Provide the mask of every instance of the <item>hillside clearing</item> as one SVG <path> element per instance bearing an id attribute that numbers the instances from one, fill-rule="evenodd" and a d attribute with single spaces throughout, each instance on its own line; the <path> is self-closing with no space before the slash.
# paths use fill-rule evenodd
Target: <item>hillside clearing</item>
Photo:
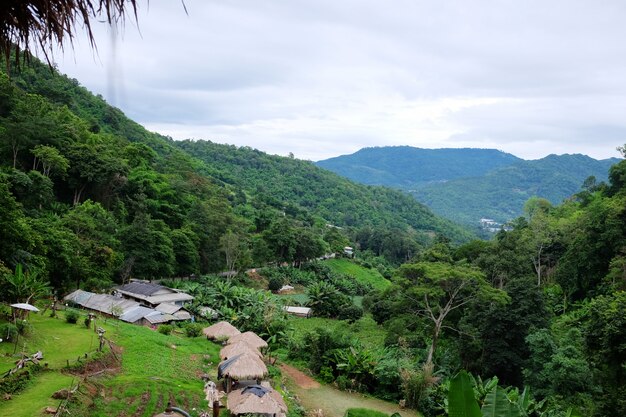
<path id="1" fill-rule="evenodd" d="M 352 277 L 360 283 L 371 285 L 374 289 L 383 290 L 391 284 L 390 281 L 383 277 L 377 269 L 369 269 L 357 264 L 350 260 L 339 258 L 337 259 L 331 259 L 324 261 L 326 265 L 330 267 L 334 272 L 348 275 Z"/>

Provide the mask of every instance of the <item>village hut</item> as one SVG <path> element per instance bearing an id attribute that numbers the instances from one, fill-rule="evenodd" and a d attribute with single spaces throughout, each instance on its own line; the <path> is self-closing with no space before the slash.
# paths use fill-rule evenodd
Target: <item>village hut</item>
<path id="1" fill-rule="evenodd" d="M 265 377 L 268 373 L 267 368 L 263 361 L 253 354 L 247 353 L 241 353 L 221 362 L 218 366 L 218 379 L 225 378 L 226 391 L 229 392 L 232 384 L 232 380 L 259 380 Z"/>
<path id="2" fill-rule="evenodd" d="M 285 416 L 288 410 L 286 405 L 281 395 L 276 391 L 271 388 L 258 385 L 251 385 L 242 389 L 233 391 L 228 396 L 228 408 L 232 415 L 238 415 L 245 414 L 262 415 L 276 417 Z"/>
<path id="3" fill-rule="evenodd" d="M 226 321 L 222 321 L 203 329 L 203 333 L 206 335 L 207 339 L 220 340 L 226 340 L 233 336 L 238 335 L 241 333 L 238 329 Z"/>
<path id="4" fill-rule="evenodd" d="M 243 341 L 257 349 L 267 348 L 268 344 L 261 338 L 253 332 L 250 331 L 235 335 L 229 338 L 227 344 L 234 344 Z"/>
<path id="5" fill-rule="evenodd" d="M 247 353 L 260 358 L 261 359 L 263 358 L 263 354 L 256 348 L 250 345 L 243 340 L 233 344 L 229 344 L 223 347 L 220 351 L 220 359 L 224 360 L 243 353 Z"/>

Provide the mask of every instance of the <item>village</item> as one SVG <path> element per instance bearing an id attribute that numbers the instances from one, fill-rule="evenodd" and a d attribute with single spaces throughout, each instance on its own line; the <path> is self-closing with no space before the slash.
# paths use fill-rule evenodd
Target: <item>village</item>
<path id="1" fill-rule="evenodd" d="M 275 417 L 285 417 L 288 410 L 281 394 L 274 390 L 268 381 L 264 380 L 268 373 L 263 352 L 268 346 L 267 342 L 253 332 L 248 331 L 243 333 L 226 321 L 221 321 L 201 330 L 207 339 L 225 344 L 219 354 L 221 361 L 217 367 L 217 378 L 223 382 L 219 386 L 206 375 L 204 389 L 208 406 L 214 410 L 213 416 L 218 416 L 220 407 L 223 407 L 222 399 L 227 395 L 227 407 L 233 416 L 244 414 L 265 415 Z M 127 284 L 115 287 L 110 294 L 97 294 L 78 289 L 63 298 L 66 306 L 80 307 L 94 314 L 109 316 L 131 324 L 147 326 L 155 330 L 161 325 L 175 322 L 194 321 L 194 318 L 184 306 L 195 298 L 181 291 L 161 285 L 139 280 L 132 280 Z M 308 317 L 312 314 L 309 307 L 284 306 L 286 313 L 301 317 Z M 157 416 L 190 416 L 186 411 L 168 403 L 165 412 Z M 205 319 L 214 319 L 218 317 L 217 311 L 203 305 L 199 310 Z"/>

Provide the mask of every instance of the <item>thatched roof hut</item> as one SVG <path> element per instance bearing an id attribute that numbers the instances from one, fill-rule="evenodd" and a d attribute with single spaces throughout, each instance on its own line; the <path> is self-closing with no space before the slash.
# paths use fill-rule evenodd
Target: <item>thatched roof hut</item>
<path id="1" fill-rule="evenodd" d="M 218 366 L 218 378 L 227 377 L 238 380 L 255 380 L 264 378 L 268 373 L 267 367 L 261 359 L 250 353 L 241 353 L 221 362 Z"/>
<path id="2" fill-rule="evenodd" d="M 221 340 L 225 340 L 230 338 L 241 333 L 238 329 L 226 321 L 222 321 L 203 329 L 203 333 L 205 334 L 208 339 Z"/>
<path id="3" fill-rule="evenodd" d="M 276 391 L 271 388 L 264 387 L 259 385 L 251 385 L 239 390 L 232 391 L 228 396 L 228 409 L 233 415 L 246 414 L 259 414 L 275 416 L 282 416 L 287 414 L 287 407 L 281 395 Z"/>
<path id="4" fill-rule="evenodd" d="M 262 359 L 263 357 L 262 353 L 259 350 L 242 340 L 236 343 L 227 345 L 223 347 L 220 351 L 220 357 L 223 361 L 239 354 L 246 353 L 256 356 Z"/>
<path id="5" fill-rule="evenodd" d="M 243 341 L 253 347 L 257 349 L 267 348 L 268 344 L 261 338 L 253 332 L 249 331 L 247 332 L 235 335 L 229 338 L 227 344 L 234 344 Z"/>

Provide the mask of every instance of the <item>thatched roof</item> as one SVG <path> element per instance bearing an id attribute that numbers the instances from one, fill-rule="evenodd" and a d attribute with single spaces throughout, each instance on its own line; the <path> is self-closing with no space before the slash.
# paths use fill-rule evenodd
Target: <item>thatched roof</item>
<path id="1" fill-rule="evenodd" d="M 268 344 L 261 338 L 253 332 L 250 331 L 233 336 L 229 338 L 227 344 L 234 344 L 238 342 L 243 341 L 255 348 L 260 349 L 268 347 Z"/>
<path id="2" fill-rule="evenodd" d="M 227 345 L 220 350 L 220 358 L 223 360 L 230 358 L 239 354 L 246 353 L 256 356 L 262 359 L 263 355 L 259 350 L 242 340 L 236 343 Z"/>
<path id="3" fill-rule="evenodd" d="M 241 353 L 221 362 L 218 366 L 218 378 L 222 378 L 224 376 L 228 376 L 234 379 L 241 380 L 261 379 L 267 375 L 268 371 L 266 366 L 261 359 L 254 355 L 249 353 Z"/>
<path id="4" fill-rule="evenodd" d="M 271 388 L 263 387 L 259 385 L 252 385 L 242 389 L 233 391 L 228 396 L 228 408 L 232 414 L 236 415 L 243 414 L 263 414 L 278 415 L 287 413 L 287 407 L 281 395 L 276 391 Z"/>
<path id="5" fill-rule="evenodd" d="M 233 336 L 240 334 L 240 331 L 235 327 L 226 321 L 222 321 L 203 329 L 203 332 L 208 338 L 216 340 L 223 340 L 228 339 Z"/>

